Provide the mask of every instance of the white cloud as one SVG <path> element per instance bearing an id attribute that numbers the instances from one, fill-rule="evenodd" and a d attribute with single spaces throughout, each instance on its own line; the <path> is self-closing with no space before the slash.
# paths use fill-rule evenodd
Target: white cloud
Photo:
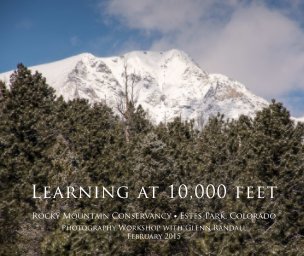
<path id="1" fill-rule="evenodd" d="M 109 1 L 107 8 L 108 14 L 118 16 L 122 22 L 129 26 L 130 28 L 134 28 L 148 30 L 154 30 L 162 32 L 168 32 L 178 30 L 181 28 L 197 23 L 200 17 L 200 10 L 201 8 L 199 0 L 184 1 L 182 0 L 162 0 L 158 1 L 152 0 L 148 0 L 144 1 L 140 0 L 124 1 L 115 0 L 113 1 Z"/>
<path id="2" fill-rule="evenodd" d="M 217 34 L 210 40 L 206 44 L 207 51 L 202 51 L 202 54 L 197 55 L 199 63 L 209 71 L 223 73 L 236 78 L 244 83 L 252 90 L 260 95 L 267 97 L 276 97 L 297 86 L 302 86 L 304 90 L 304 79 L 303 75 L 304 69 L 304 34 L 296 24 L 280 14 L 276 12 L 272 12 L 262 7 L 251 7 L 237 10 L 225 26 L 217 30 Z M 187 50 L 194 54 L 191 48 Z M 203 41 L 204 37 L 199 39 Z"/>
<path id="3" fill-rule="evenodd" d="M 267 98 L 278 97 L 291 90 L 298 89 L 304 89 L 304 32 L 297 23 L 283 14 L 279 10 L 271 9 L 262 4 L 247 3 L 241 0 L 222 1 L 218 0 L 190 0 L 186 1 L 180 0 L 148 0 L 144 1 L 138 0 L 111 0 L 106 7 L 106 13 L 117 18 L 127 27 L 148 32 L 157 32 L 161 35 L 152 44 L 151 49 L 158 50 L 164 50 L 172 48 L 178 48 L 185 51 L 199 63 L 202 68 L 212 73 L 223 73 L 240 81 L 257 94 Z"/>

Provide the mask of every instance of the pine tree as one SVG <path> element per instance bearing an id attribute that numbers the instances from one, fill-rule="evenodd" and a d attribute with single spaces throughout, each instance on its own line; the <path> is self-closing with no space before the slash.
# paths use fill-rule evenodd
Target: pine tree
<path id="1" fill-rule="evenodd" d="M 9 224 L 4 223 L 2 231 L 6 233 L 3 249 L 17 244 L 19 245 L 12 250 L 26 253 L 22 235 L 17 231 L 23 225 L 25 220 L 23 216 L 36 206 L 31 197 L 31 185 L 40 182 L 44 185 L 47 181 L 47 174 L 50 169 L 48 168 L 46 151 L 54 137 L 54 118 L 52 112 L 55 100 L 54 90 L 47 85 L 45 79 L 38 73 L 33 73 L 20 63 L 11 77 L 10 91 L 6 91 L 1 85 L 1 94 L 5 96 L 5 100 L 1 102 L 0 134 L 1 138 L 1 152 L 0 156 L 1 170 L 0 177 L 1 183 L 1 212 L 7 214 Z M 15 225 L 13 229 L 10 229 L 11 225 Z"/>

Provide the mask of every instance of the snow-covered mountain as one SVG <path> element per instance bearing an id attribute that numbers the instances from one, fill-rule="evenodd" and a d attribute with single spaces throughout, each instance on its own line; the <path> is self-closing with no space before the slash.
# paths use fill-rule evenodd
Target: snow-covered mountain
<path id="1" fill-rule="evenodd" d="M 57 95 L 62 95 L 67 100 L 78 98 L 84 98 L 93 103 L 103 101 L 117 112 L 117 107 L 125 90 L 126 73 L 128 77 L 127 82 L 130 91 L 133 84 L 134 96 L 137 104 L 141 104 L 155 123 L 170 121 L 178 115 L 183 119 L 194 119 L 200 127 L 210 116 L 215 115 L 219 112 L 224 114 L 228 118 L 237 118 L 242 114 L 253 116 L 255 112 L 268 105 L 267 101 L 251 93 L 240 83 L 223 75 L 217 74 L 209 74 L 201 69 L 188 55 L 181 51 L 173 49 L 165 52 L 152 52 L 134 51 L 121 56 L 102 58 L 86 53 L 58 61 L 42 65 L 31 67 L 32 70 L 37 70 L 45 76 L 49 85 L 55 88 Z M 0 74 L 0 80 L 8 81 L 12 71 Z"/>

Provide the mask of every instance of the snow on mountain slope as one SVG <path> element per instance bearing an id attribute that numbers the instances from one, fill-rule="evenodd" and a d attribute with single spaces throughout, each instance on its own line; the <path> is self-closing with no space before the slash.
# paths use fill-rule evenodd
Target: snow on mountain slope
<path id="1" fill-rule="evenodd" d="M 62 95 L 67 100 L 78 98 L 84 98 L 93 103 L 103 101 L 117 112 L 117 106 L 124 92 L 125 77 L 124 72 L 128 74 L 128 85 L 134 84 L 134 93 L 137 104 L 141 104 L 155 123 L 171 121 L 178 115 L 185 120 L 194 119 L 197 125 L 201 126 L 211 116 L 215 115 L 219 112 L 224 114 L 228 118 L 237 118 L 242 114 L 251 116 L 268 104 L 265 100 L 251 93 L 242 84 L 223 75 L 206 73 L 192 60 L 184 52 L 175 49 L 165 52 L 150 52 L 136 51 L 128 53 L 122 56 L 103 58 L 96 57 L 88 53 L 81 54 L 73 57 L 47 64 L 31 67 L 32 70 L 37 70 L 45 76 L 49 85 L 53 87 L 58 95 Z M 0 74 L 0 80 L 9 81 L 9 77 L 12 72 Z"/>
<path id="2" fill-rule="evenodd" d="M 293 116 L 292 118 L 295 122 L 299 122 L 304 123 L 304 116 L 302 117 L 294 118 Z"/>

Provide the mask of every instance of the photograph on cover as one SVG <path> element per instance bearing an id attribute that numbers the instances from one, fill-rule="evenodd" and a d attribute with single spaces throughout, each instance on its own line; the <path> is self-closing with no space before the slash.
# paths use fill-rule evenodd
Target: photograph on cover
<path id="1" fill-rule="evenodd" d="M 26 0 L 1 0 L 0 5 L 0 162 L 0 255 L 24 255 L 28 256 L 59 255 L 164 256 L 268 255 L 297 256 L 304 255 L 304 17 L 304 1 L 294 0 L 70 0 Z"/>

